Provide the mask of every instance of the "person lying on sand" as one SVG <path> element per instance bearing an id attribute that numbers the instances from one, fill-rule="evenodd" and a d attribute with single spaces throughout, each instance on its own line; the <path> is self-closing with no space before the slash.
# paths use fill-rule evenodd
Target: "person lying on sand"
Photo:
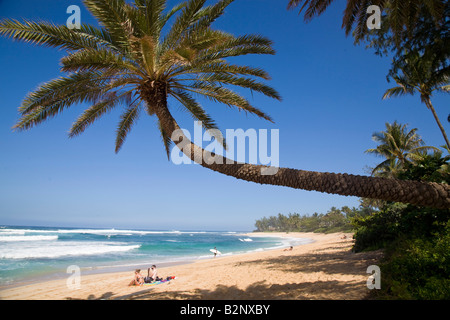
<path id="1" fill-rule="evenodd" d="M 285 251 L 292 251 L 293 250 L 293 246 L 290 246 L 289 248 L 282 250 Z"/>
<path id="2" fill-rule="evenodd" d="M 141 275 L 140 270 L 141 269 L 136 269 L 135 271 L 135 275 L 134 279 L 130 282 L 129 286 L 138 285 L 143 285 L 144 283 L 144 277 Z"/>

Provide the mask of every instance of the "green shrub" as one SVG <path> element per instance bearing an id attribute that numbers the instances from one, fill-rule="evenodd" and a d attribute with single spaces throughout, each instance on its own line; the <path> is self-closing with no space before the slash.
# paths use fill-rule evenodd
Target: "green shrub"
<path id="1" fill-rule="evenodd" d="M 397 203 L 393 203 L 385 206 L 381 211 L 373 213 L 372 215 L 364 217 L 355 217 L 352 221 L 355 231 L 355 243 L 353 249 L 355 252 L 384 248 L 401 237 L 412 239 L 416 238 L 425 239 L 444 232 L 445 226 L 450 216 L 450 209 L 444 210 L 429 208 L 419 208 L 414 206 Z"/>
<path id="2" fill-rule="evenodd" d="M 383 210 L 376 212 L 371 215 L 364 217 L 355 217 L 352 221 L 355 231 L 354 237 L 355 241 L 353 249 L 356 253 L 365 250 L 373 250 L 383 248 L 397 238 L 399 233 L 399 226 L 401 222 L 401 214 L 406 207 L 404 204 L 395 203 L 386 206 Z"/>
<path id="3" fill-rule="evenodd" d="M 399 238 L 386 249 L 386 255 L 384 261 L 380 266 L 381 270 L 381 290 L 373 293 L 379 298 L 398 299 L 450 299 L 450 220 L 446 225 L 445 230 L 441 233 L 426 239 L 413 239 Z"/>

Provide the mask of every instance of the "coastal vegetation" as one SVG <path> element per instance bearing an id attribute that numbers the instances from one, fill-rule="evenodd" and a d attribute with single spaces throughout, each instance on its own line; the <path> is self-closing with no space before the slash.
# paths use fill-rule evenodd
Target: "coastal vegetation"
<path id="1" fill-rule="evenodd" d="M 385 253 L 380 265 L 382 274 L 381 281 L 381 290 L 374 290 L 372 294 L 374 298 L 383 299 L 450 299 L 450 209 L 435 209 L 393 202 L 375 201 L 368 199 L 360 199 L 360 206 L 356 208 L 343 207 L 339 209 L 334 207 L 324 214 L 301 215 L 296 213 L 287 215 L 280 214 L 255 221 L 256 231 L 303 232 L 353 232 L 354 244 L 352 250 L 358 252 L 382 249 Z M 425 144 L 415 129 L 409 131 L 407 126 L 396 123 L 386 125 L 387 130 L 373 134 L 379 144 L 377 148 L 367 150 L 386 159 L 371 170 L 373 175 L 381 175 L 394 179 L 406 179 L 444 183 L 450 183 L 450 155 L 437 148 L 417 148 L 417 145 Z M 407 136 L 414 142 L 403 146 L 401 153 L 392 148 L 395 141 L 404 141 Z"/>
<path id="2" fill-rule="evenodd" d="M 364 216 L 372 211 L 370 208 L 361 206 L 358 208 L 350 208 L 345 206 L 339 209 L 333 206 L 327 213 L 302 214 L 296 213 L 290 213 L 286 215 L 280 213 L 274 216 L 265 217 L 255 221 L 256 232 L 315 232 L 322 233 L 345 232 L 350 232 L 354 229 L 351 223 L 352 219 L 359 215 Z"/>
<path id="3" fill-rule="evenodd" d="M 450 2 L 441 0 L 423 1 L 408 0 L 404 1 L 379 0 L 370 3 L 381 7 L 383 14 L 380 29 L 370 30 L 364 26 L 370 14 L 366 9 L 369 2 L 348 1 L 343 16 L 342 27 L 347 35 L 353 35 L 356 44 L 365 44 L 369 48 L 374 49 L 377 55 L 390 57 L 392 61 L 391 67 L 387 75 L 387 81 L 394 80 L 397 85 L 384 92 L 384 99 L 397 96 L 418 94 L 421 100 L 431 112 L 445 142 L 442 150 L 432 146 L 427 146 L 417 134 L 417 129 L 407 130 L 406 126 L 396 123 L 386 123 L 386 130 L 374 134 L 373 139 L 380 145 L 365 152 L 382 157 L 384 161 L 371 169 L 372 176 L 380 176 L 397 181 L 402 180 L 435 182 L 448 185 L 450 181 L 450 144 L 446 133 L 431 101 L 432 93 L 439 92 L 448 93 L 450 89 L 449 45 L 450 41 Z M 380 266 L 382 274 L 381 279 L 381 290 L 372 290 L 373 298 L 384 299 L 450 299 L 450 211 L 449 206 L 438 209 L 390 201 L 378 201 L 367 215 L 356 214 L 350 217 L 341 213 L 341 220 L 348 222 L 344 230 L 352 226 L 355 242 L 353 248 L 355 252 L 379 249 L 383 249 L 385 254 Z M 288 7 L 292 9 L 299 8 L 300 13 L 304 13 L 305 22 L 323 14 L 333 1 L 325 0 L 290 0 Z"/>
<path id="4" fill-rule="evenodd" d="M 381 280 L 381 290 L 377 290 L 372 293 L 376 298 L 389 299 L 450 299 L 450 209 L 434 209 L 392 202 L 382 204 L 376 211 L 369 215 L 356 217 L 352 222 L 355 242 L 353 250 L 357 252 L 378 249 L 384 249 L 385 255 L 380 266 L 383 273 Z M 438 181 L 442 183 L 450 183 L 450 155 L 444 156 L 442 151 L 436 151 L 431 154 L 419 154 L 415 161 L 405 162 L 398 171 L 392 174 L 394 178 L 433 181 Z"/>

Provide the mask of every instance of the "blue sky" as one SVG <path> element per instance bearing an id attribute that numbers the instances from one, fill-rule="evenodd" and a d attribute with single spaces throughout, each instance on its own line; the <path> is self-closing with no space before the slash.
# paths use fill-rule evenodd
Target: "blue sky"
<path id="1" fill-rule="evenodd" d="M 162 229 L 233 230 L 252 230 L 256 219 L 277 214 L 326 212 L 332 206 L 358 206 L 358 198 L 341 196 L 256 184 L 221 175 L 196 165 L 176 165 L 168 161 L 153 118 L 142 117 L 129 135 L 120 153 L 114 154 L 115 129 L 119 120 L 120 112 L 113 112 L 88 129 L 83 135 L 73 139 L 68 139 L 67 132 L 71 124 L 86 106 L 79 105 L 27 132 L 14 132 L 10 129 L 18 118 L 18 108 L 25 95 L 42 83 L 60 76 L 59 61 L 64 52 L 0 38 L 1 83 L 0 134 L 0 224 L 55 226 Z M 431 113 L 416 96 L 381 100 L 382 93 L 393 84 L 387 83 L 386 78 L 390 63 L 389 58 L 381 58 L 362 46 L 354 46 L 352 37 L 347 38 L 340 27 L 344 1 L 336 1 L 324 15 L 306 24 L 296 11 L 286 11 L 287 1 L 263 0 L 236 0 L 215 24 L 217 28 L 239 35 L 253 33 L 264 35 L 274 41 L 275 56 L 244 56 L 233 62 L 263 67 L 273 78 L 267 83 L 277 89 L 284 100 L 280 102 L 258 95 L 245 94 L 252 103 L 274 117 L 274 124 L 211 102 L 205 102 L 203 106 L 223 129 L 280 129 L 280 166 L 314 171 L 365 174 L 364 167 L 376 165 L 381 160 L 363 152 L 376 145 L 371 139 L 372 132 L 384 130 L 386 122 L 399 121 L 417 129 L 427 144 L 438 146 L 445 143 Z M 79 0 L 0 1 L 0 18 L 22 18 L 50 20 L 63 25 L 69 16 L 65 11 L 69 5 L 80 5 L 82 22 L 97 24 Z M 436 95 L 432 100 L 446 130 L 449 100 L 445 95 Z M 192 119 L 175 109 L 174 113 L 183 129 L 193 130 Z M 170 7 L 179 1 L 168 1 Z"/>

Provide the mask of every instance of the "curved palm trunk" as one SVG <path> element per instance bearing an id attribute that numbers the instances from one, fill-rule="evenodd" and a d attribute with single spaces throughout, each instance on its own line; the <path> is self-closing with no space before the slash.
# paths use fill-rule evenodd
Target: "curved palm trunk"
<path id="1" fill-rule="evenodd" d="M 448 148 L 450 149 L 450 143 L 447 136 L 445 131 L 441 123 L 433 106 L 429 97 L 426 97 L 425 99 L 425 103 L 426 105 L 431 111 L 439 127 L 446 142 Z"/>
<path id="2" fill-rule="evenodd" d="M 172 139 L 175 144 L 192 160 L 209 169 L 235 178 L 262 184 L 277 185 L 299 189 L 316 191 L 347 196 L 353 196 L 399 202 L 410 203 L 415 205 L 439 208 L 450 208 L 450 186 L 443 184 L 411 181 L 345 174 L 326 173 L 285 168 L 281 168 L 273 175 L 263 175 L 261 170 L 268 168 L 267 166 L 238 163 L 214 154 L 216 160 L 213 164 L 202 161 L 211 157 L 211 153 L 195 145 L 185 136 L 180 134 L 178 139 Z M 168 136 L 172 135 L 179 127 L 167 107 L 167 94 L 165 85 L 161 83 L 154 83 L 152 87 L 142 88 L 141 91 L 146 100 L 148 105 L 155 113 L 159 119 L 163 129 Z"/>

